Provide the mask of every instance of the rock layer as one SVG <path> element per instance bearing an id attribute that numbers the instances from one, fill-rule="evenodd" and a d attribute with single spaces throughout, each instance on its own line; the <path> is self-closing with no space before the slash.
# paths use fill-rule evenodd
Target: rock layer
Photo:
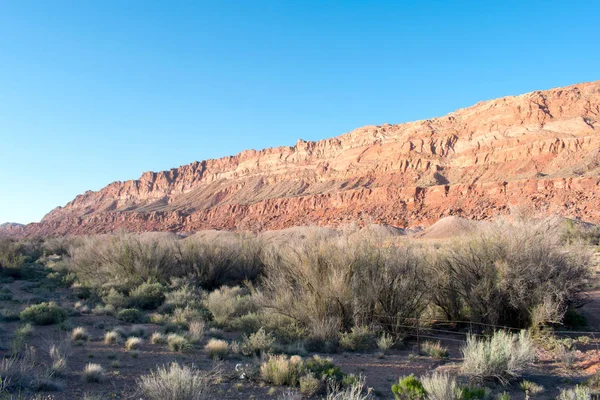
<path id="1" fill-rule="evenodd" d="M 316 142 L 298 141 L 295 146 L 245 151 L 235 156 L 198 162 L 161 172 L 146 172 L 137 180 L 115 182 L 96 192 L 89 191 L 47 214 L 40 223 L 30 224 L 22 231 L 27 235 L 104 233 L 120 229 L 135 231 L 163 230 L 170 231 L 213 229 L 231 229 L 270 230 L 299 225 L 333 225 L 354 221 L 409 227 L 433 222 L 444 216 L 457 215 L 473 219 L 487 219 L 520 206 L 532 207 L 567 217 L 600 223 L 600 81 L 486 101 L 439 118 L 395 125 L 367 126 L 337 137 Z"/>

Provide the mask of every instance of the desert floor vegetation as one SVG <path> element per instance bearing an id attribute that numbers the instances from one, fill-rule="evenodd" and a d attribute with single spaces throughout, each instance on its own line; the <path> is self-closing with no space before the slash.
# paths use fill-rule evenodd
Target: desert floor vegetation
<path id="1" fill-rule="evenodd" d="M 408 399 L 524 398 L 577 398 L 600 389 L 600 380 L 595 369 L 600 325 L 594 315 L 586 312 L 588 301 L 597 304 L 596 230 L 554 219 L 515 219 L 493 222 L 467 236 L 431 241 L 402 236 L 391 240 L 348 233 L 320 236 L 316 233 L 294 241 L 269 241 L 260 235 L 232 234 L 219 236 L 193 235 L 185 238 L 170 234 L 119 234 L 88 237 L 15 241 L 0 239 L 0 396 L 18 394 L 70 400 L 83 393 L 92 396 L 159 398 L 243 398 Z"/>

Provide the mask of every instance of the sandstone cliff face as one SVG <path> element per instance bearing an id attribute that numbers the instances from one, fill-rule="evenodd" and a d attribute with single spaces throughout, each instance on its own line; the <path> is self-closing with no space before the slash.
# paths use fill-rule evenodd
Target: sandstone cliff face
<path id="1" fill-rule="evenodd" d="M 81 234 L 107 232 L 122 228 L 134 231 L 160 230 L 241 229 L 263 230 L 310 224 L 331 225 L 352 221 L 384 223 L 404 227 L 428 223 L 448 215 L 459 215 L 476 219 L 486 219 L 520 205 L 533 206 L 571 218 L 577 217 L 600 224 L 600 81 L 483 102 L 439 118 L 403 124 L 363 127 L 335 138 L 314 142 L 298 141 L 295 146 L 243 152 L 235 156 L 197 162 L 167 171 L 145 173 L 137 180 L 113 183 L 98 192 L 86 192 L 67 204 L 52 211 L 38 224 L 30 224 L 23 231 L 27 234 Z"/>

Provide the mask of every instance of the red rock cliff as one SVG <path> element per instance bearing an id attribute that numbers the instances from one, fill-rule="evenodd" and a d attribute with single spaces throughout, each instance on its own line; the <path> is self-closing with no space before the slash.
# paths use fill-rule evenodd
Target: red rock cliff
<path id="1" fill-rule="evenodd" d="M 68 204 L 52 211 L 38 224 L 30 224 L 25 229 L 26 234 L 77 234 L 107 232 L 122 228 L 135 231 L 158 230 L 243 229 L 274 229 L 307 224 L 331 225 L 356 220 L 384 223 L 403 227 L 432 222 L 446 215 L 458 215 L 481 220 L 507 211 L 511 206 L 533 205 L 553 213 L 600 223 L 600 81 L 562 88 L 482 102 L 439 118 L 396 125 L 367 126 L 337 137 L 316 142 L 298 141 L 295 146 L 246 151 L 231 157 L 197 162 L 167 171 L 145 173 L 137 180 L 113 183 L 98 191 L 81 194 Z"/>

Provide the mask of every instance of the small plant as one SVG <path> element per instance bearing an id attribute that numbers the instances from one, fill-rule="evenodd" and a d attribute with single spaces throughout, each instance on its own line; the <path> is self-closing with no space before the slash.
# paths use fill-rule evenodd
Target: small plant
<path id="1" fill-rule="evenodd" d="M 138 381 L 138 387 L 147 400 L 197 400 L 211 398 L 209 395 L 212 381 L 216 380 L 219 375 L 219 371 L 215 369 L 211 371 L 199 371 L 186 366 L 180 366 L 176 362 L 167 367 L 161 367 L 147 375 L 141 376 Z"/>
<path id="2" fill-rule="evenodd" d="M 572 389 L 562 390 L 557 398 L 559 400 L 589 400 L 591 397 L 591 390 L 584 386 L 577 385 Z"/>
<path id="3" fill-rule="evenodd" d="M 132 336 L 126 340 L 125 345 L 125 349 L 130 350 L 135 350 L 139 349 L 139 348 L 143 342 L 143 339 L 138 337 Z"/>
<path id="4" fill-rule="evenodd" d="M 128 308 L 122 310 L 118 312 L 117 317 L 120 320 L 131 323 L 144 323 L 147 319 L 145 314 L 141 311 L 135 308 Z"/>
<path id="5" fill-rule="evenodd" d="M 255 333 L 248 336 L 244 336 L 241 346 L 242 355 L 243 354 L 247 356 L 254 355 L 258 355 L 262 353 L 270 350 L 275 340 L 275 339 L 271 334 L 266 332 L 262 327 Z"/>
<path id="6" fill-rule="evenodd" d="M 81 342 L 90 340 L 89 339 L 89 335 L 84 327 L 78 327 L 74 328 L 71 334 L 71 339 L 74 341 L 81 341 Z"/>
<path id="7" fill-rule="evenodd" d="M 45 302 L 28 307 L 21 312 L 20 315 L 21 320 L 30 322 L 36 325 L 49 325 L 63 322 L 67 317 L 67 312 L 53 302 Z"/>
<path id="8" fill-rule="evenodd" d="M 260 373 L 263 380 L 268 383 L 278 386 L 296 386 L 299 378 L 299 372 L 302 366 L 302 359 L 299 357 L 295 357 L 289 358 L 284 355 L 276 355 L 274 356 L 270 356 L 268 360 L 264 363 L 262 365 L 260 369 Z"/>
<path id="9" fill-rule="evenodd" d="M 106 332 L 104 336 L 104 343 L 107 344 L 114 344 L 118 343 L 121 338 L 121 334 L 120 336 L 119 333 L 114 330 L 112 331 Z"/>
<path id="10" fill-rule="evenodd" d="M 577 358 L 577 354 L 576 351 L 569 350 L 566 346 L 560 346 L 559 353 L 560 358 L 564 365 L 568 368 L 573 368 L 575 362 Z"/>
<path id="11" fill-rule="evenodd" d="M 340 335 L 339 343 L 342 348 L 348 350 L 355 351 L 367 349 L 372 341 L 373 336 L 371 332 L 368 327 L 353 327 L 351 331 Z"/>
<path id="12" fill-rule="evenodd" d="M 317 394 L 321 388 L 321 381 L 312 374 L 308 374 L 299 378 L 300 392 L 309 398 Z"/>
<path id="13" fill-rule="evenodd" d="M 428 355 L 434 358 L 439 359 L 447 358 L 449 355 L 447 347 L 442 346 L 440 341 L 435 342 L 427 341 L 423 345 L 423 352 Z"/>
<path id="14" fill-rule="evenodd" d="M 135 325 L 131 327 L 129 336 L 134 336 L 144 338 L 147 336 L 148 332 L 146 328 L 142 326 L 138 325 Z"/>
<path id="15" fill-rule="evenodd" d="M 510 395 L 506 392 L 502 392 L 504 393 L 498 395 L 498 400 L 509 400 L 511 399 Z"/>
<path id="16" fill-rule="evenodd" d="M 365 377 L 361 376 L 350 384 L 348 386 L 342 387 L 334 381 L 329 381 L 326 400 L 370 400 L 374 399 L 371 388 L 366 389 L 368 390 L 364 394 L 365 381 Z"/>
<path id="17" fill-rule="evenodd" d="M 517 336 L 503 331 L 496 331 L 490 339 L 478 340 L 474 336 L 469 336 L 465 345 L 462 350 L 464 360 L 462 370 L 465 375 L 472 378 L 483 379 L 494 379 L 499 381 L 504 384 L 508 383 L 512 379 L 517 378 L 529 363 L 533 362 L 535 358 L 535 351 L 530 336 L 526 331 L 521 331 Z"/>
<path id="18" fill-rule="evenodd" d="M 167 344 L 167 336 L 159 332 L 154 332 L 152 335 L 150 340 L 152 344 Z"/>
<path id="19" fill-rule="evenodd" d="M 392 336 L 386 333 L 384 333 L 378 338 L 377 343 L 377 345 L 379 349 L 380 350 L 384 353 L 390 349 L 395 343 L 395 342 Z"/>
<path id="20" fill-rule="evenodd" d="M 85 368 L 83 372 L 83 378 L 85 382 L 92 383 L 97 383 L 102 381 L 104 377 L 104 369 L 101 365 L 92 363 L 88 363 Z"/>
<path id="21" fill-rule="evenodd" d="M 412 374 L 411 375 L 400 378 L 398 383 L 392 386 L 392 392 L 394 395 L 396 400 L 420 400 L 425 399 L 426 393 L 421 381 Z"/>
<path id="22" fill-rule="evenodd" d="M 229 346 L 227 342 L 223 340 L 217 339 L 210 339 L 204 348 L 207 350 L 209 357 L 216 359 L 221 359 L 225 357 L 229 352 Z"/>
<path id="23" fill-rule="evenodd" d="M 188 350 L 190 346 L 189 341 L 183 336 L 176 334 L 169 334 L 167 337 L 167 344 L 171 351 L 176 352 L 183 352 Z"/>
<path id="24" fill-rule="evenodd" d="M 524 380 L 520 383 L 519 387 L 524 391 L 526 396 L 526 400 L 530 398 L 531 395 L 535 395 L 543 392 L 544 388 L 540 385 L 528 380 Z"/>
<path id="25" fill-rule="evenodd" d="M 196 343 L 201 341 L 204 335 L 205 325 L 203 321 L 194 321 L 189 324 L 188 332 L 188 336 L 191 342 Z"/>
<path id="26" fill-rule="evenodd" d="M 422 385 L 427 395 L 427 400 L 461 400 L 459 388 L 455 379 L 447 374 L 435 372 L 432 375 L 423 377 L 421 379 Z"/>
<path id="27" fill-rule="evenodd" d="M 58 344 L 53 344 L 50 346 L 49 353 L 52 363 L 50 370 L 53 376 L 63 376 L 66 372 L 68 359 L 71 354 L 71 345 L 67 340 L 59 342 Z"/>

